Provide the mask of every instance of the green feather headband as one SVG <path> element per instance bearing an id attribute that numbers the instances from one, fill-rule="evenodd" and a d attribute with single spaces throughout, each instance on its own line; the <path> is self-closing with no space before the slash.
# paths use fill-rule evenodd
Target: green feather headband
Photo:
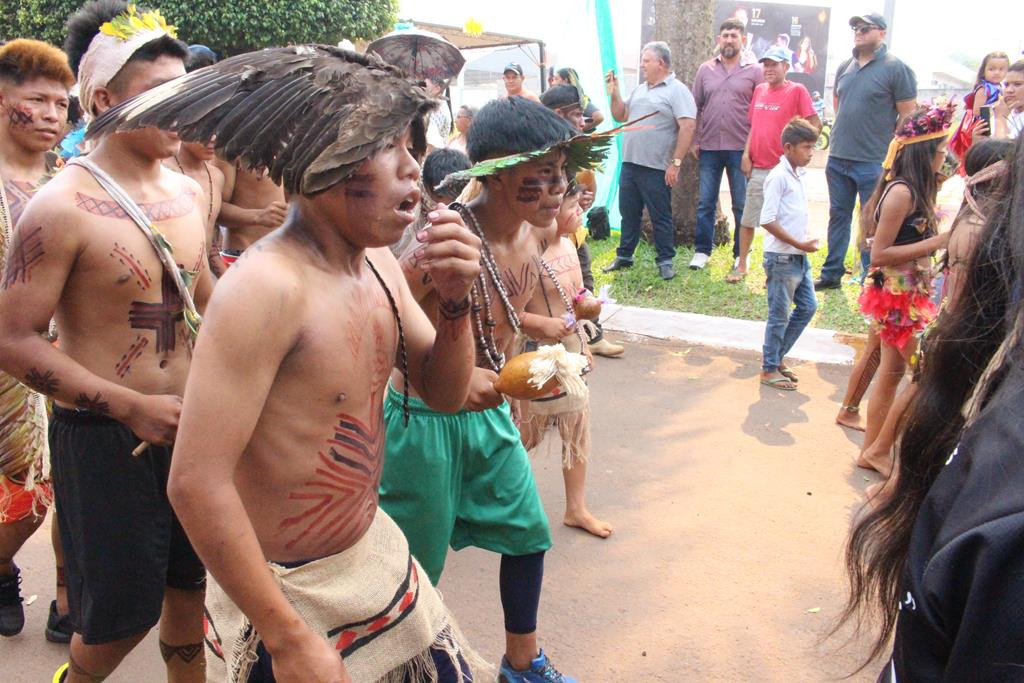
<path id="1" fill-rule="evenodd" d="M 557 151 L 564 151 L 566 155 L 566 170 L 571 175 L 586 169 L 597 169 L 608 155 L 614 135 L 640 129 L 635 124 L 653 115 L 652 113 L 607 131 L 578 135 L 566 140 L 558 142 L 543 149 L 484 160 L 467 169 L 449 174 L 437 189 L 442 190 L 452 183 L 492 175 Z"/>

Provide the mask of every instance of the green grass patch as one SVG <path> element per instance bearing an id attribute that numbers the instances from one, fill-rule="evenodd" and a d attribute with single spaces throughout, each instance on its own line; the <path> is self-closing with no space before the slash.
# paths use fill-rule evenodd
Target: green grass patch
<path id="1" fill-rule="evenodd" d="M 588 240 L 593 255 L 593 271 L 597 286 L 608 284 L 612 286 L 612 296 L 619 304 L 752 320 L 765 321 L 767 314 L 765 276 L 762 263 L 762 235 L 756 235 L 750 258 L 750 270 L 745 280 L 737 284 L 728 284 L 724 279 L 732 267 L 733 260 L 731 244 L 715 248 L 707 267 L 699 271 L 689 270 L 688 264 L 693 255 L 693 248 L 680 247 L 674 262 L 678 275 L 671 281 L 662 281 L 654 264 L 655 253 L 652 245 L 642 240 L 635 254 L 635 263 L 632 268 L 605 274 L 600 270 L 612 262 L 619 241 L 616 233 L 610 239 L 601 241 Z M 846 277 L 841 288 L 817 293 L 818 310 L 810 326 L 852 333 L 866 332 L 866 324 L 856 305 L 860 289 L 855 280 Z M 817 274 L 825 258 L 825 249 L 811 255 L 812 271 Z M 852 255 L 847 255 L 848 266 L 852 263 Z"/>

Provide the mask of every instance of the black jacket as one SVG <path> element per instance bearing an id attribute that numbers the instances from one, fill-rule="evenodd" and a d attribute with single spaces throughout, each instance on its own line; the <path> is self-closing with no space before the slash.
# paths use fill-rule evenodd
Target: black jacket
<path id="1" fill-rule="evenodd" d="M 914 525 L 903 583 L 892 660 L 878 680 L 901 683 L 932 681 L 1005 683 L 1024 680 L 1024 369 L 1013 369 L 979 419 L 966 432 L 929 491 Z"/>

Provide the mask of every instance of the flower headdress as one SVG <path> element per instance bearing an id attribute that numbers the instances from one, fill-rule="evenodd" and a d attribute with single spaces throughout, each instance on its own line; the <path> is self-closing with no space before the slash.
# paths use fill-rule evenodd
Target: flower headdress
<path id="1" fill-rule="evenodd" d="M 159 11 L 155 10 L 139 13 L 135 5 L 128 5 L 127 10 L 101 26 L 81 61 L 78 70 L 81 104 L 86 117 L 93 118 L 93 96 L 96 88 L 106 86 L 118 74 L 134 53 L 147 43 L 165 36 L 177 38 L 176 28 L 168 24 Z"/>
<path id="2" fill-rule="evenodd" d="M 886 180 L 892 180 L 892 170 L 896 157 L 905 146 L 945 137 L 947 136 L 953 119 L 954 109 L 952 105 L 942 106 L 919 111 L 907 117 L 900 125 L 890 143 L 886 157 L 882 165 L 883 169 L 887 171 Z"/>

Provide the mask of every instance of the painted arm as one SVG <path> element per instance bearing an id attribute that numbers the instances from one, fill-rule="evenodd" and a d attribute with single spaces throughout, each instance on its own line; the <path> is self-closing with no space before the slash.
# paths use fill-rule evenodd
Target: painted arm
<path id="1" fill-rule="evenodd" d="M 949 240 L 949 231 L 912 244 L 899 246 L 893 244 L 903 222 L 913 210 L 913 199 L 909 189 L 901 184 L 890 189 L 882 203 L 878 222 L 871 246 L 871 266 L 878 267 L 900 265 L 928 255 L 946 246 Z"/>
<path id="2" fill-rule="evenodd" d="M 27 207 L 14 233 L 0 291 L 0 318 L 4 323 L 0 328 L 0 368 L 30 387 L 61 402 L 110 416 L 128 425 L 139 438 L 158 445 L 172 443 L 177 425 L 181 398 L 174 396 L 147 396 L 98 376 L 45 340 L 50 323 L 79 254 L 84 247 L 72 221 L 59 208 L 68 205 L 57 197 L 55 201 L 33 201 Z"/>

